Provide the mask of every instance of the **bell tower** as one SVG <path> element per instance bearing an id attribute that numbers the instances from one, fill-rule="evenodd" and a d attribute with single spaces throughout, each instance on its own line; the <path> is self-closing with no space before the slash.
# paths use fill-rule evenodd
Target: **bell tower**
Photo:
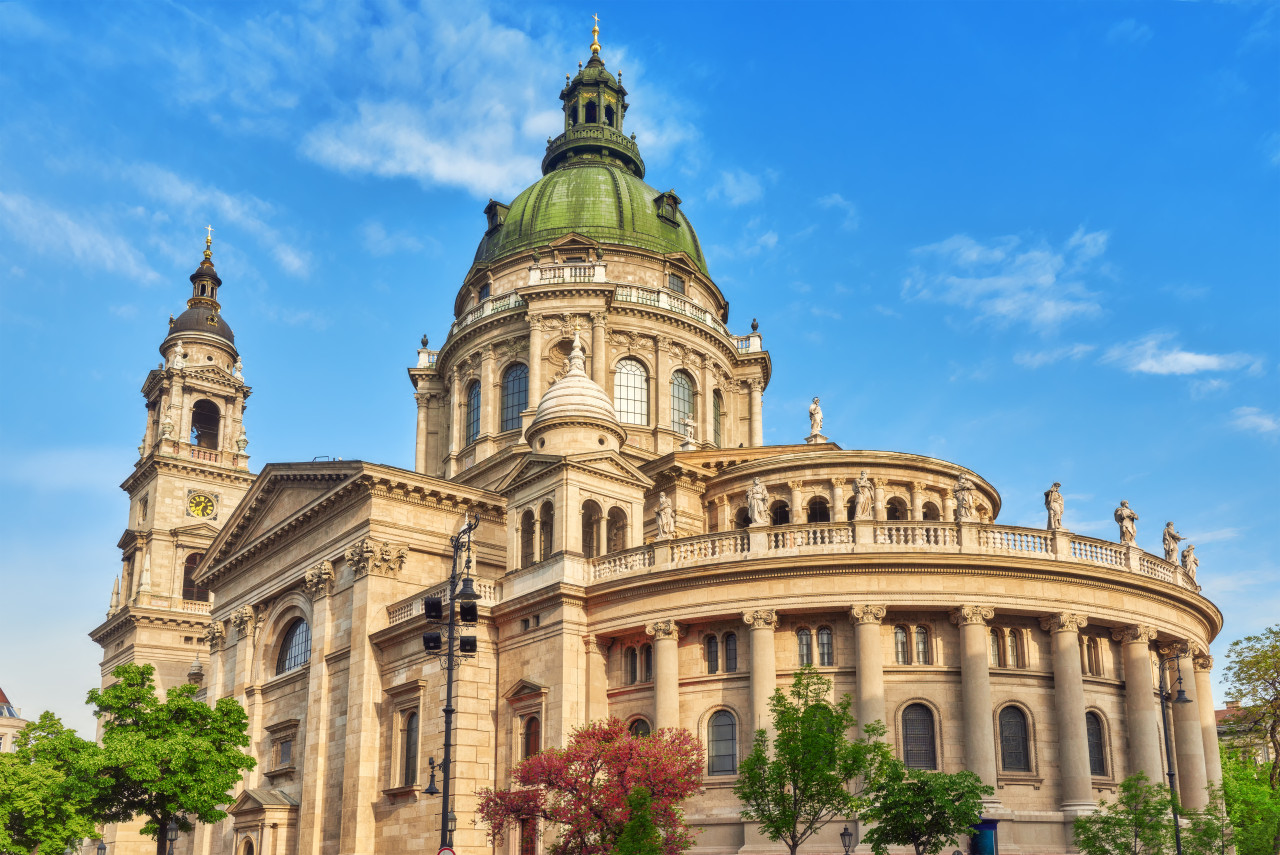
<path id="1" fill-rule="evenodd" d="M 118 545 L 122 552 L 122 570 L 114 583 L 106 621 L 90 634 L 103 648 L 102 670 L 105 681 L 114 667 L 124 662 L 153 663 L 161 689 L 186 681 L 196 661 L 205 659 L 210 593 L 194 583 L 195 573 L 210 543 L 252 483 L 243 414 L 251 389 L 245 382 L 233 332 L 221 314 L 218 292 L 222 284 L 213 264 L 211 226 L 202 260 L 190 279 L 192 290 L 185 312 L 169 321 L 169 329 L 159 348 L 163 361 L 148 373 L 141 389 L 145 404 L 145 429 L 134 470 L 121 485 L 130 497 L 129 519 Z"/>

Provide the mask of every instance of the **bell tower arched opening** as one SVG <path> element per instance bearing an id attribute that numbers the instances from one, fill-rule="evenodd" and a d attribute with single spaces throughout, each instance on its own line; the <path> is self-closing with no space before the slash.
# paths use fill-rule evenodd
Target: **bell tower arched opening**
<path id="1" fill-rule="evenodd" d="M 215 450 L 219 448 L 219 440 L 221 413 L 218 407 L 212 400 L 202 399 L 193 404 L 192 410 L 190 444 L 205 449 Z"/>

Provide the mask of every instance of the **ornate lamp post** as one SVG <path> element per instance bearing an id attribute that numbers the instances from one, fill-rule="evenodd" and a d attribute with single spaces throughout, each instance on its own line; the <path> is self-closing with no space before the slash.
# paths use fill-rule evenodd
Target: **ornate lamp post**
<path id="1" fill-rule="evenodd" d="M 178 826 L 176 821 L 171 821 L 167 826 L 166 836 L 168 843 L 168 855 L 174 855 L 174 849 L 178 834 Z"/>
<path id="2" fill-rule="evenodd" d="M 461 530 L 450 539 L 453 557 L 447 592 L 448 616 L 444 615 L 442 598 L 428 597 L 424 600 L 424 610 L 427 620 L 440 626 L 445 632 L 435 631 L 424 634 L 423 643 L 428 655 L 445 657 L 446 701 L 444 708 L 444 734 L 443 759 L 440 768 L 442 779 L 442 789 L 435 789 L 435 758 L 429 758 L 430 774 L 429 784 L 424 793 L 430 795 L 442 793 L 440 848 L 451 847 L 457 819 L 451 809 L 451 764 L 453 705 L 453 680 L 457 658 L 474 658 L 477 650 L 476 636 L 457 636 L 458 624 L 474 625 L 478 620 L 476 603 L 479 599 L 470 573 L 472 566 L 471 535 L 478 526 L 478 518 L 468 516 Z M 459 570 L 459 555 L 466 552 L 461 574 Z"/>
<path id="3" fill-rule="evenodd" d="M 844 851 L 844 855 L 848 855 L 855 844 L 855 836 L 846 823 L 839 837 Z"/>
<path id="4" fill-rule="evenodd" d="M 1176 778 L 1170 731 L 1170 694 L 1166 679 L 1167 665 L 1172 662 L 1178 662 L 1177 692 L 1171 703 L 1180 704 L 1192 703 L 1182 686 L 1183 680 L 1180 667 L 1180 659 L 1188 655 L 1186 647 L 1180 647 L 1175 654 L 1159 659 L 1159 690 L 1164 730 L 1165 755 L 1168 769 L 1167 773 L 1171 798 L 1171 808 L 1175 837 L 1175 846 L 1177 855 L 1182 855 L 1181 839 L 1177 805 L 1178 798 L 1175 783 Z"/>
<path id="5" fill-rule="evenodd" d="M 107 850 L 107 846 L 104 840 L 100 840 L 96 849 L 97 855 L 106 855 Z"/>

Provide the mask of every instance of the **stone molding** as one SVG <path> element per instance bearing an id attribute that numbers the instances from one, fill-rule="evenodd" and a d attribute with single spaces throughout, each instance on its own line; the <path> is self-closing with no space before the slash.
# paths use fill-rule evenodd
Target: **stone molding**
<path id="1" fill-rule="evenodd" d="M 1172 641 L 1159 647 L 1158 652 L 1163 657 L 1176 657 L 1180 658 L 1188 656 L 1193 653 L 1192 645 L 1186 641 Z"/>
<path id="2" fill-rule="evenodd" d="M 1202 671 L 1207 672 L 1212 670 L 1214 661 L 1213 656 L 1205 652 L 1201 649 L 1193 653 L 1192 657 L 1193 669 L 1196 671 Z"/>
<path id="3" fill-rule="evenodd" d="M 614 642 L 614 638 L 602 637 L 592 633 L 589 633 L 582 636 L 582 641 L 588 655 L 595 654 L 599 656 L 607 661 L 608 654 Z"/>
<path id="4" fill-rule="evenodd" d="M 378 542 L 370 538 L 363 538 L 346 550 L 345 557 L 357 579 L 367 574 L 389 577 L 393 577 L 401 571 L 409 553 L 405 546 L 394 547 L 387 541 Z"/>
<path id="5" fill-rule="evenodd" d="M 312 600 L 318 600 L 326 596 L 330 593 L 335 576 L 332 563 L 327 560 L 323 560 L 306 572 L 304 579 L 304 588 Z"/>
<path id="6" fill-rule="evenodd" d="M 880 624 L 887 613 L 887 607 L 883 605 L 858 604 L 851 607 L 850 612 L 850 620 L 855 623 L 862 624 Z"/>
<path id="7" fill-rule="evenodd" d="M 225 630 L 221 622 L 214 621 L 205 629 L 204 636 L 208 645 L 209 653 L 221 652 L 225 639 Z"/>
<path id="8" fill-rule="evenodd" d="M 231 622 L 241 639 L 249 638 L 256 633 L 258 622 L 256 612 L 251 605 L 246 604 L 235 610 L 231 616 Z"/>
<path id="9" fill-rule="evenodd" d="M 743 611 L 743 622 L 754 630 L 759 629 L 771 629 L 776 630 L 778 626 L 778 617 L 776 609 L 759 609 L 751 611 Z"/>
<path id="10" fill-rule="evenodd" d="M 1112 639 L 1121 642 L 1139 642 L 1148 643 L 1154 640 L 1157 634 L 1155 627 L 1144 625 L 1132 625 L 1123 627 L 1112 630 Z"/>
<path id="11" fill-rule="evenodd" d="M 1086 626 L 1088 622 L 1087 616 L 1068 612 L 1063 612 L 1040 618 L 1039 622 L 1043 631 L 1061 631 L 1078 632 Z"/>
<path id="12" fill-rule="evenodd" d="M 687 633 L 688 627 L 679 623 L 673 619 L 662 619 L 645 626 L 645 633 L 657 640 L 675 640 Z"/>
<path id="13" fill-rule="evenodd" d="M 990 607 L 965 605 L 953 609 L 950 614 L 950 621 L 957 625 L 970 625 L 975 624 L 984 625 L 994 617 L 994 609 Z"/>

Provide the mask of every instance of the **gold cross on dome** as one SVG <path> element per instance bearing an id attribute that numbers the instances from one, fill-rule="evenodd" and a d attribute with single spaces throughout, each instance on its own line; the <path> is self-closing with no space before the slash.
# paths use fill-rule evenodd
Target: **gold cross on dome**
<path id="1" fill-rule="evenodd" d="M 206 245 L 207 247 L 211 246 L 212 238 L 212 234 L 213 228 L 211 225 L 207 225 L 206 228 L 207 232 Z"/>

